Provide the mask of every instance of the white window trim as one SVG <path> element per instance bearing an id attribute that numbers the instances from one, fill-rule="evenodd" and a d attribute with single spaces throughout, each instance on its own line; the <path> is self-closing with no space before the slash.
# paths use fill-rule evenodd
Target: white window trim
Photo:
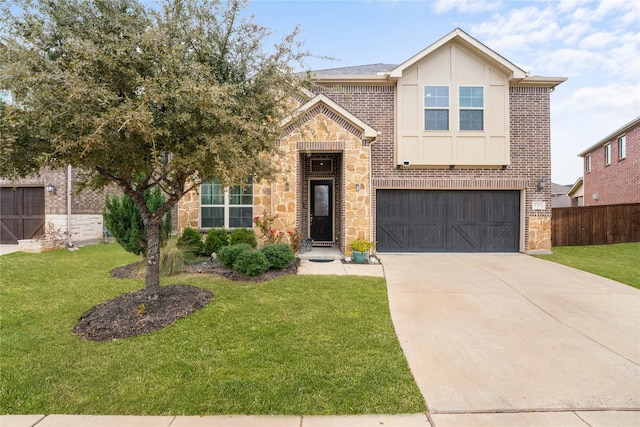
<path id="1" fill-rule="evenodd" d="M 486 87 L 483 85 L 457 85 L 457 106 L 458 130 L 461 132 L 484 132 L 486 127 L 485 113 L 486 109 Z M 483 105 L 481 108 L 475 107 L 461 107 L 460 102 L 460 87 L 471 88 L 483 88 Z M 474 110 L 472 111 L 481 110 L 482 112 L 483 121 L 482 124 L 482 129 L 464 130 L 461 129 L 460 116 L 460 112 L 464 110 Z"/>
<path id="2" fill-rule="evenodd" d="M 585 157 L 585 171 L 586 173 L 590 173 L 592 168 L 591 161 L 591 154 L 587 154 Z"/>
<path id="3" fill-rule="evenodd" d="M 626 134 L 622 135 L 617 139 L 618 143 L 618 160 L 622 160 L 626 158 Z"/>
<path id="4" fill-rule="evenodd" d="M 607 166 L 611 164 L 611 144 L 609 143 L 604 146 L 604 153 L 605 157 L 604 162 L 605 166 Z"/>
<path id="5" fill-rule="evenodd" d="M 202 199 L 200 195 L 200 210 L 199 214 L 200 220 L 200 228 L 206 229 L 217 228 L 221 227 L 204 227 L 202 224 L 202 207 L 223 207 L 223 226 L 225 229 L 246 228 L 253 228 L 253 223 L 248 227 L 230 227 L 230 208 L 247 207 L 251 207 L 252 211 L 251 219 L 253 218 L 254 202 L 253 204 L 254 190 L 254 184 L 252 181 L 252 189 L 251 193 L 252 203 L 250 204 L 230 204 L 230 186 L 224 186 L 223 204 L 202 204 Z"/>

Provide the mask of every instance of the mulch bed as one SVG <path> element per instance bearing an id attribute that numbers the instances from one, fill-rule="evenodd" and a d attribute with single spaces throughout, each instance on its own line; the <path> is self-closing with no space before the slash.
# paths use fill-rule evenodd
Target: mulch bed
<path id="1" fill-rule="evenodd" d="M 177 285 L 161 286 L 158 294 L 151 299 L 144 289 L 122 295 L 92 308 L 81 316 L 73 331 L 80 338 L 97 341 L 108 341 L 140 335 L 164 328 L 177 320 L 188 316 L 206 306 L 213 299 L 213 292 L 189 285 Z M 188 266 L 182 273 L 218 275 L 236 281 L 264 282 L 287 274 L 296 274 L 301 260 L 297 259 L 283 270 L 269 270 L 260 276 L 247 276 L 221 265 L 213 259 L 208 259 L 200 263 Z M 111 270 L 111 277 L 122 278 L 144 279 L 141 267 L 141 261 Z"/>

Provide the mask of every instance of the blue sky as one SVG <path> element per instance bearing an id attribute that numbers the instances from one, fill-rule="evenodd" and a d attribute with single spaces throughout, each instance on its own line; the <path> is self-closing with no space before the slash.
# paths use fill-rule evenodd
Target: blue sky
<path id="1" fill-rule="evenodd" d="M 552 144 L 552 181 L 562 184 L 572 184 L 582 173 L 582 163 L 577 154 L 640 115 L 640 7 L 631 0 L 505 1 L 464 0 L 388 1 L 364 0 L 303 1 L 253 0 L 248 7 L 258 23 L 272 29 L 278 39 L 300 25 L 300 39 L 313 55 L 333 57 L 334 61 L 312 58 L 307 63 L 311 70 L 377 63 L 399 64 L 458 27 L 517 65 L 535 75 L 570 78 L 551 94 Z"/>

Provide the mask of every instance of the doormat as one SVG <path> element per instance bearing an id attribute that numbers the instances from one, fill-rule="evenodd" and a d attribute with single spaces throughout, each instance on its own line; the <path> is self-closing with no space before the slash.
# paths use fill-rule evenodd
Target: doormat
<path id="1" fill-rule="evenodd" d="M 316 262 L 321 263 L 332 262 L 335 260 L 331 259 L 309 259 L 310 262 Z"/>

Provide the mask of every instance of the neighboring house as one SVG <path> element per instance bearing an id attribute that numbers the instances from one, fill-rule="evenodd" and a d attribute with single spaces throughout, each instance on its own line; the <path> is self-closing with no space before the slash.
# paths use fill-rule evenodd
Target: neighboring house
<path id="1" fill-rule="evenodd" d="M 580 207 L 584 206 L 584 190 L 583 179 L 581 176 L 574 184 L 571 188 L 567 194 L 571 201 L 571 207 Z"/>
<path id="2" fill-rule="evenodd" d="M 551 249 L 550 128 L 550 93 L 567 78 L 532 76 L 458 28 L 398 66 L 383 64 L 312 72 L 314 90 L 297 101 L 299 105 L 291 120 L 282 124 L 284 133 L 279 144 L 284 157 L 273 160 L 283 165 L 283 172 L 272 182 L 255 182 L 226 189 L 212 181 L 185 196 L 179 203 L 179 231 L 188 226 L 205 230 L 212 227 L 252 227 L 252 218 L 268 211 L 279 215 L 275 226 L 283 231 L 297 229 L 302 235 L 312 237 L 316 246 L 334 246 L 346 253 L 349 242 L 358 237 L 376 241 L 378 252 L 525 252 Z"/>
<path id="3" fill-rule="evenodd" d="M 579 154 L 583 158 L 584 172 L 583 178 L 584 192 L 584 206 L 604 205 L 634 203 L 640 203 L 640 117 L 637 117 Z"/>
<path id="4" fill-rule="evenodd" d="M 568 195 L 568 193 L 573 186 L 567 186 L 554 183 L 551 183 L 551 204 L 552 208 L 571 207 L 572 200 Z"/>
<path id="5" fill-rule="evenodd" d="M 73 189 L 76 171 L 69 167 L 67 169 L 45 170 L 38 176 L 12 181 L 0 179 L 0 244 L 15 244 L 19 240 L 40 237 L 46 230 L 55 231 L 72 242 L 99 238 L 103 237 L 103 227 L 102 210 L 104 203 L 104 193 L 87 190 L 78 193 Z"/>

